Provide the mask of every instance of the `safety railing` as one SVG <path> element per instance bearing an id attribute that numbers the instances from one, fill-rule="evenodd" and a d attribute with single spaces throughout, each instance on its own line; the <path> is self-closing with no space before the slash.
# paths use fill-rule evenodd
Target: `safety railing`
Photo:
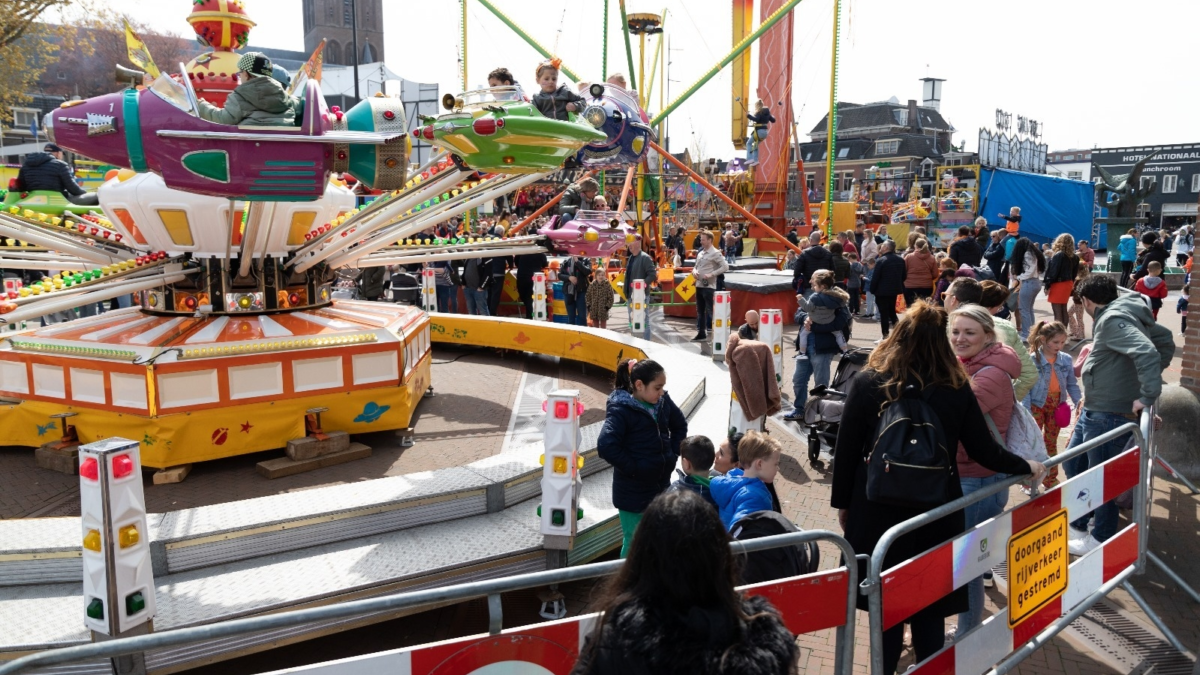
<path id="1" fill-rule="evenodd" d="M 870 673 L 884 674 L 882 633 L 1001 563 L 993 545 L 1004 542 L 1010 605 L 916 666 L 915 673 L 1006 673 L 1117 587 L 1124 587 L 1178 651 L 1189 653 L 1126 581 L 1144 570 L 1147 548 L 1151 468 L 1154 462 L 1151 438 L 1153 413 L 1148 409 L 1143 413 L 1140 425 L 1130 422 L 1061 453 L 1046 462 L 1047 467 L 1059 465 L 1110 442 L 1132 435 L 1132 445 L 1109 459 L 1060 483 L 1056 487 L 970 529 L 948 542 L 885 570 L 883 561 L 892 545 L 902 536 L 1003 491 L 1021 481 L 1019 476 L 977 491 L 894 526 L 883 535 L 872 554 L 861 592 L 868 596 L 871 652 Z M 1067 549 L 1068 524 L 1132 489 L 1134 493 L 1132 523 L 1071 564 Z"/>
<path id="2" fill-rule="evenodd" d="M 601 577 L 616 573 L 625 562 L 618 560 L 379 597 L 186 628 L 38 652 L 21 657 L 0 666 L 0 675 L 12 675 L 33 668 L 139 653 L 185 644 L 217 640 L 256 632 L 388 611 L 408 610 L 487 597 L 490 635 L 501 635 L 503 621 L 501 599 L 503 593 Z M 743 593 L 766 596 L 779 611 L 788 629 L 796 634 L 836 628 L 835 674 L 848 675 L 852 670 L 857 583 L 857 564 L 844 565 L 835 569 L 743 587 Z M 563 624 L 575 624 L 576 643 L 564 645 L 574 660 L 596 615 L 545 624 L 537 624 L 504 632 L 509 651 L 529 650 L 526 656 L 535 657 L 548 634 L 563 635 Z M 839 549 L 843 561 L 855 561 L 855 554 L 846 539 L 827 530 L 811 530 L 730 543 L 735 555 L 825 540 Z M 466 645 L 482 638 L 469 638 L 448 644 Z M 518 636 L 526 634 L 539 639 L 523 640 Z"/>

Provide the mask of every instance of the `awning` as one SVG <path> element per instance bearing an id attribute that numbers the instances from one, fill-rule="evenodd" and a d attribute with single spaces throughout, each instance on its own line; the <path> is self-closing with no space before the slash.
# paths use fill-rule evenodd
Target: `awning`
<path id="1" fill-rule="evenodd" d="M 1169 203 L 1162 206 L 1161 216 L 1175 216 L 1196 217 L 1198 212 L 1198 205 L 1195 203 Z"/>

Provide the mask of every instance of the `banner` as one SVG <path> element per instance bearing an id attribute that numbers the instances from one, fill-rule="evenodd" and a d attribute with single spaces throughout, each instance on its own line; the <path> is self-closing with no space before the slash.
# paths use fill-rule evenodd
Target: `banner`
<path id="1" fill-rule="evenodd" d="M 312 54 L 302 67 L 299 73 L 293 78 L 292 83 L 288 90 L 288 95 L 293 95 L 296 89 L 300 83 L 307 79 L 311 79 L 319 83 L 321 79 L 323 62 L 323 50 L 328 40 L 322 39 Z"/>

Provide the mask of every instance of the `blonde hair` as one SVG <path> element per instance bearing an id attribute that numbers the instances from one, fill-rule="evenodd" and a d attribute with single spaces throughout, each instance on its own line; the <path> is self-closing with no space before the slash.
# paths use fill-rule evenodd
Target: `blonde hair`
<path id="1" fill-rule="evenodd" d="M 1075 242 L 1073 236 L 1067 233 L 1062 233 L 1053 241 L 1053 251 L 1064 253 L 1070 256 L 1075 256 Z"/>
<path id="2" fill-rule="evenodd" d="M 737 447 L 737 454 L 739 463 L 743 468 L 751 466 L 754 462 L 760 459 L 767 460 L 776 452 L 782 452 L 782 447 L 779 441 L 762 432 L 755 430 L 745 432 Z"/>
<path id="3" fill-rule="evenodd" d="M 996 338 L 995 325 L 994 319 L 989 310 L 978 304 L 965 304 L 960 306 L 950 313 L 947 329 L 948 336 L 951 329 L 950 325 L 955 318 L 962 317 L 971 320 L 979 324 L 990 338 L 989 342 L 995 342 Z"/>
<path id="4" fill-rule="evenodd" d="M 1055 338 L 1060 335 L 1068 335 L 1067 328 L 1061 322 L 1053 321 L 1042 321 L 1035 324 L 1030 332 L 1028 346 L 1031 354 L 1036 354 L 1046 342 Z"/>
<path id="5" fill-rule="evenodd" d="M 951 349 L 947 334 L 948 319 L 946 312 L 922 299 L 910 306 L 890 333 L 868 358 L 867 368 L 882 376 L 882 388 L 886 404 L 899 399 L 906 385 L 914 382 L 921 390 L 933 386 L 943 386 L 957 390 L 969 385 L 967 373 Z"/>
<path id="6" fill-rule="evenodd" d="M 819 285 L 822 289 L 829 289 L 834 287 L 835 283 L 835 276 L 833 272 L 829 270 L 818 270 L 811 275 L 809 284 L 815 286 Z"/>

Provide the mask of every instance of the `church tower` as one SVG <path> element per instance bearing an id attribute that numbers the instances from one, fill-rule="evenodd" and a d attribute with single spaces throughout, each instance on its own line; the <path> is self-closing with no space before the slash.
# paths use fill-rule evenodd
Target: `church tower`
<path id="1" fill-rule="evenodd" d="M 302 0 L 305 51 L 310 54 L 323 38 L 328 40 L 324 53 L 326 64 L 353 65 L 356 53 L 359 64 L 384 61 L 384 45 L 382 19 L 382 0 Z M 352 28 L 352 18 L 357 12 L 358 44 L 353 45 Z"/>

